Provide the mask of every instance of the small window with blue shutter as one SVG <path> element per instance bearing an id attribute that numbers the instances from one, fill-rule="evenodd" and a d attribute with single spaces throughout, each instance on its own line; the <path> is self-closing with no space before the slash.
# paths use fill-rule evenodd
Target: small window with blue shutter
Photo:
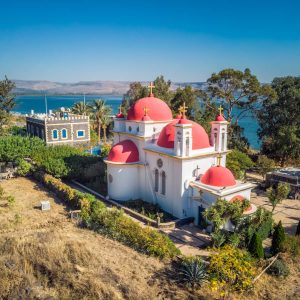
<path id="1" fill-rule="evenodd" d="M 83 130 L 78 130 L 77 133 L 77 138 L 83 138 L 85 135 L 85 131 Z"/>
<path id="2" fill-rule="evenodd" d="M 67 139 L 67 129 L 63 128 L 61 131 L 61 135 L 62 139 Z"/>
<path id="3" fill-rule="evenodd" d="M 53 130 L 52 131 L 52 137 L 54 140 L 58 139 L 58 131 L 59 130 L 55 129 Z"/>

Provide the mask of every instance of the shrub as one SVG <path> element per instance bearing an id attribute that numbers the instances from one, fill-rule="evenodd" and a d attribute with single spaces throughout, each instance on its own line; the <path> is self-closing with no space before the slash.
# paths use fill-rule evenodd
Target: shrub
<path id="1" fill-rule="evenodd" d="M 284 245 L 284 251 L 285 251 L 291 254 L 292 257 L 294 258 L 300 255 L 300 236 L 296 236 L 286 235 L 286 237 Z"/>
<path id="2" fill-rule="evenodd" d="M 278 252 L 282 252 L 284 248 L 285 236 L 284 228 L 283 227 L 281 221 L 275 226 L 275 227 L 272 239 L 272 243 L 271 250 L 273 254 L 277 254 Z"/>
<path id="3" fill-rule="evenodd" d="M 276 188 L 271 187 L 267 189 L 267 195 L 272 206 L 272 214 L 275 209 L 277 205 L 278 204 L 282 202 L 282 200 L 286 199 L 290 191 L 290 186 L 289 184 L 280 182 Z"/>
<path id="4" fill-rule="evenodd" d="M 234 247 L 238 247 L 240 243 L 240 235 L 237 233 L 232 233 L 234 234 L 230 234 L 228 238 L 228 243 Z"/>
<path id="5" fill-rule="evenodd" d="M 208 276 L 207 275 L 206 267 L 201 258 L 196 256 L 197 257 L 185 257 L 182 261 L 179 267 L 178 274 L 179 281 L 193 288 L 200 285 L 205 282 Z"/>
<path id="6" fill-rule="evenodd" d="M 8 205 L 11 206 L 16 202 L 14 201 L 16 201 L 14 196 L 9 195 L 7 198 Z"/>
<path id="7" fill-rule="evenodd" d="M 28 175 L 30 171 L 32 166 L 31 165 L 31 164 L 23 159 L 20 159 L 18 162 L 18 168 L 16 172 L 19 176 L 26 176 Z"/>
<path id="8" fill-rule="evenodd" d="M 222 290 L 226 289 L 233 290 L 245 290 L 249 289 L 252 285 L 252 281 L 255 275 L 256 271 L 252 259 L 249 254 L 245 251 L 226 244 L 223 248 L 219 249 L 212 249 L 214 253 L 211 257 L 210 263 L 208 268 L 208 272 L 210 276 L 211 285 L 212 289 L 217 290 L 217 289 Z"/>
<path id="9" fill-rule="evenodd" d="M 264 257 L 264 251 L 262 245 L 262 240 L 259 234 L 257 232 L 255 233 L 254 233 L 249 244 L 248 249 L 250 253 L 251 253 L 253 257 L 260 259 Z"/>
<path id="10" fill-rule="evenodd" d="M 42 150 L 45 146 L 44 142 L 40 138 L 34 137 L 9 136 L 4 136 L 0 138 L 0 160 L 6 162 L 12 162 L 10 161 L 16 162 L 20 159 L 31 157 L 35 153 L 37 153 Z"/>
<path id="11" fill-rule="evenodd" d="M 104 143 L 101 147 L 101 152 L 100 156 L 103 158 L 106 158 L 108 155 L 111 149 L 111 145 L 106 143 L 105 145 Z"/>
<path id="12" fill-rule="evenodd" d="M 5 193 L 5 192 L 2 186 L 0 186 L 0 199 L 2 199 Z"/>
<path id="13" fill-rule="evenodd" d="M 217 232 L 213 232 L 211 235 L 213 246 L 214 247 L 219 248 L 225 243 L 226 239 L 225 235 L 220 231 L 215 231 Z"/>
<path id="14" fill-rule="evenodd" d="M 254 165 L 253 162 L 250 157 L 246 154 L 242 152 L 237 150 L 232 150 L 227 156 L 226 166 L 233 172 L 234 176 L 238 179 L 244 179 L 246 170 L 250 169 Z"/>
<path id="15" fill-rule="evenodd" d="M 298 235 L 299 237 L 300 233 L 300 220 L 299 220 L 296 231 L 295 235 Z"/>
<path id="16" fill-rule="evenodd" d="M 258 159 L 256 163 L 256 166 L 258 170 L 258 173 L 263 176 L 264 179 L 266 175 L 266 173 L 270 172 L 275 169 L 276 165 L 274 160 L 268 158 L 267 156 L 263 155 L 259 155 Z"/>
<path id="17" fill-rule="evenodd" d="M 288 267 L 284 261 L 283 259 L 278 259 L 267 269 L 267 273 L 275 276 L 284 277 L 288 276 L 289 272 L 289 268 Z"/>

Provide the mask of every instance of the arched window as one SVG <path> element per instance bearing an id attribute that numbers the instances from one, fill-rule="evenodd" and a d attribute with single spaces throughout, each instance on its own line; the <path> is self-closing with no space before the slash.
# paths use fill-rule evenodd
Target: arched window
<path id="1" fill-rule="evenodd" d="M 57 129 L 53 129 L 52 132 L 52 137 L 54 140 L 58 139 L 58 130 Z"/>
<path id="2" fill-rule="evenodd" d="M 222 149 L 220 150 L 224 151 L 225 147 L 225 133 L 222 133 Z"/>
<path id="3" fill-rule="evenodd" d="M 161 194 L 164 195 L 166 194 L 166 175 L 164 170 L 162 173 L 162 185 Z"/>
<path id="4" fill-rule="evenodd" d="M 186 137 L 186 156 L 189 156 L 189 146 L 190 142 L 189 137 Z"/>
<path id="5" fill-rule="evenodd" d="M 155 192 L 158 192 L 159 188 L 159 173 L 158 169 L 155 169 Z"/>
<path id="6" fill-rule="evenodd" d="M 215 151 L 217 151 L 217 133 L 214 133 L 214 141 Z"/>
<path id="7" fill-rule="evenodd" d="M 61 138 L 63 139 L 67 139 L 67 129 L 63 128 L 61 131 Z"/>

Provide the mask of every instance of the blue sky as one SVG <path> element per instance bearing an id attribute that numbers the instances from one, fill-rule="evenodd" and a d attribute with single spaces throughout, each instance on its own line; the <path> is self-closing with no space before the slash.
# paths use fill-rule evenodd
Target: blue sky
<path id="1" fill-rule="evenodd" d="M 197 1 L 157 0 L 151 1 L 108 1 L 80 0 L 66 1 L 62 0 L 42 1 L 6 1 L 0 0 L 1 15 L 0 20 L 0 78 L 6 74 L 9 78 L 31 80 L 46 80 L 66 82 L 97 80 L 151 80 L 160 74 L 173 81 L 205 81 L 212 73 L 228 67 L 243 69 L 248 67 L 264 82 L 270 82 L 275 76 L 300 75 L 300 23 L 299 19 L 300 1 L 296 0 L 275 1 L 237 1 L 233 0 Z"/>

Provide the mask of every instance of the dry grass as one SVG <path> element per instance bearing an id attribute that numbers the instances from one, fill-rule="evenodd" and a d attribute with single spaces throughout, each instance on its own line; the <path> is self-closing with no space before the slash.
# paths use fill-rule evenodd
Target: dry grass
<path id="1" fill-rule="evenodd" d="M 169 263 L 136 252 L 130 248 L 102 236 L 91 231 L 79 228 L 68 219 L 67 212 L 61 202 L 35 183 L 27 179 L 20 178 L 0 183 L 8 194 L 15 196 L 17 202 L 9 208 L 4 200 L 0 202 L 0 299 L 131 299 L 135 300 L 152 299 L 218 299 L 205 287 L 193 291 L 178 285 L 174 280 L 172 271 Z M 288 278 L 282 281 L 265 274 L 250 293 L 242 295 L 231 294 L 228 299 L 300 299 L 299 289 L 300 283 L 299 262 L 288 260 L 291 272 Z M 40 200 L 48 199 L 51 203 L 51 212 L 42 212 L 36 208 Z M 19 221 L 14 220 L 17 213 L 20 217 Z"/>

